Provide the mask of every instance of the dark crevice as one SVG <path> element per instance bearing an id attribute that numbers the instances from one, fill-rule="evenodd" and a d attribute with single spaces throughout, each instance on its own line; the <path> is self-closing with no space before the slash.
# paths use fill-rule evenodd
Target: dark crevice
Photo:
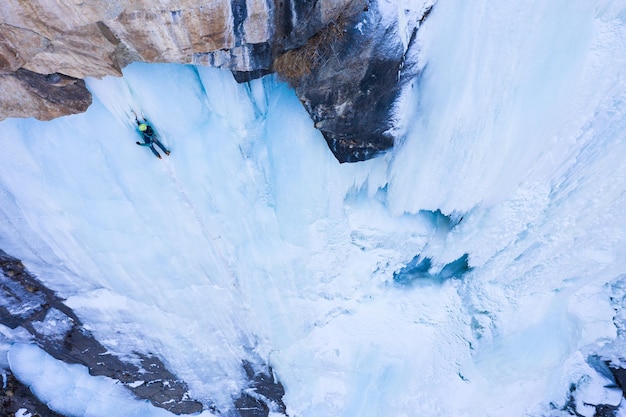
<path id="1" fill-rule="evenodd" d="M 120 40 L 113 32 L 104 22 L 100 21 L 99 20 L 96 24 L 96 25 L 105 38 L 112 44 L 117 46 L 120 42 Z"/>
<path id="2" fill-rule="evenodd" d="M 447 280 L 452 279 L 461 279 L 467 272 L 471 271 L 468 262 L 468 254 L 464 254 L 463 256 L 445 265 L 439 270 L 434 269 L 431 257 L 424 257 L 420 255 L 415 256 L 406 266 L 393 274 L 393 282 L 402 286 L 410 286 L 422 281 L 426 280 L 433 283 L 442 283 Z"/>
<path id="3" fill-rule="evenodd" d="M 247 18 L 247 9 L 246 0 L 231 0 L 231 9 L 233 17 L 233 30 L 235 38 L 235 46 L 237 47 L 243 45 L 245 41 L 244 23 Z"/>
<path id="4" fill-rule="evenodd" d="M 271 366 L 266 365 L 258 369 L 249 361 L 243 360 L 242 366 L 248 380 L 249 386 L 243 390 L 239 398 L 235 399 L 235 406 L 242 417 L 267 417 L 270 412 L 286 415 L 286 407 L 283 401 L 283 397 L 285 393 L 283 385 L 276 379 Z"/>

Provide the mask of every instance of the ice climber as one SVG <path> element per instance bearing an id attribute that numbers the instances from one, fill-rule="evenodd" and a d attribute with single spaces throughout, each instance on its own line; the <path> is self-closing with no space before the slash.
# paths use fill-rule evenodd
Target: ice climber
<path id="1" fill-rule="evenodd" d="M 149 147 L 155 156 L 161 159 L 161 156 L 158 152 L 153 145 L 156 144 L 165 154 L 169 156 L 170 152 L 159 140 L 156 136 L 154 131 L 151 126 L 147 122 L 147 120 L 141 121 L 139 121 L 137 117 L 135 118 L 138 128 L 142 135 L 144 143 L 136 142 L 137 145 Z"/>

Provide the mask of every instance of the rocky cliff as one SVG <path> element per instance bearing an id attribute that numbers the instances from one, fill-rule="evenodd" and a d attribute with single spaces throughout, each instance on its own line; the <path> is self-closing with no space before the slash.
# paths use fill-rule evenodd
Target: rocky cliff
<path id="1" fill-rule="evenodd" d="M 43 120 L 85 111 L 92 101 L 82 79 L 86 77 L 120 76 L 123 68 L 131 62 L 171 62 L 212 66 L 229 69 L 240 83 L 275 71 L 291 83 L 337 157 L 342 162 L 366 159 L 393 145 L 393 138 L 389 132 L 393 103 L 400 89 L 406 52 L 410 45 L 407 34 L 415 30 L 430 9 L 432 1 L 421 2 L 410 10 L 398 6 L 381 8 L 376 1 L 360 0 L 124 0 L 77 0 L 62 2 L 50 0 L 6 0 L 0 3 L 0 120 L 9 117 L 33 117 Z M 395 15 L 385 16 L 385 9 L 395 10 Z"/>

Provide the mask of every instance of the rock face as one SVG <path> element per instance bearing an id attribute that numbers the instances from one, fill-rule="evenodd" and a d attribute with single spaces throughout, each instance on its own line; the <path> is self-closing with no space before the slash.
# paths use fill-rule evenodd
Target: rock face
<path id="1" fill-rule="evenodd" d="M 89 93 L 79 80 L 89 76 L 121 75 L 121 69 L 132 62 L 171 62 L 219 67 L 231 70 L 237 81 L 242 82 L 276 71 L 295 86 L 299 96 L 338 159 L 343 162 L 366 159 L 394 144 L 390 133 L 392 106 L 401 85 L 401 73 L 408 44 L 400 39 L 397 15 L 394 20 L 382 14 L 375 1 L 361 0 L 119 0 L 113 1 L 85 0 L 66 2 L 50 0 L 6 0 L 0 3 L 0 120 L 9 117 L 35 117 L 43 120 L 84 111 L 90 103 Z M 409 24 L 416 28 L 419 23 L 408 18 Z M 430 9 L 425 6 L 422 16 Z"/>
<path id="2" fill-rule="evenodd" d="M 412 23 L 414 29 L 406 44 L 402 42 L 398 26 L 385 15 L 376 2 L 359 4 L 356 14 L 350 9 L 311 38 L 302 47 L 286 52 L 276 60 L 274 68 L 291 82 L 318 129 L 322 132 L 331 150 L 340 162 L 353 162 L 369 159 L 393 146 L 393 106 L 405 81 L 415 74 L 411 65 L 405 65 L 407 52 L 413 45 L 417 29 L 433 7 L 427 4 Z"/>

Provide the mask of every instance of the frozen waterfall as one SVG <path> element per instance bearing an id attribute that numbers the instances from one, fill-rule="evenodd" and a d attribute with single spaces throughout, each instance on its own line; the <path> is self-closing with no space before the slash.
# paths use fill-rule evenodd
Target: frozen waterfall
<path id="1" fill-rule="evenodd" d="M 17 257 L 47 285 L 59 293 L 105 347 L 115 353 L 154 352 L 190 386 L 192 397 L 226 411 L 243 380 L 241 360 L 269 362 L 286 389 L 287 414 L 300 417 L 519 416 L 564 415 L 571 383 L 578 385 L 577 413 L 593 416 L 592 403 L 620 403 L 619 390 L 603 387 L 611 382 L 586 360 L 592 354 L 617 363 L 625 360 L 619 319 L 626 283 L 626 5 L 623 1 L 472 2 L 440 0 L 418 34 L 420 74 L 407 88 L 397 109 L 401 140 L 391 152 L 369 161 L 339 165 L 290 87 L 271 76 L 237 85 L 227 71 L 192 66 L 131 64 L 122 77 L 87 81 L 95 102 L 86 113 L 45 122 L 12 119 L 0 122 L 0 248 Z M 62 364 L 30 344 L 28 338 L 3 328 L 0 347 L 15 374 L 56 411 L 75 416 L 162 416 L 171 414 L 138 401 L 107 378 L 88 376 L 84 368 Z M 139 145 L 130 109 L 144 113 L 173 152 L 161 161 Z"/>

